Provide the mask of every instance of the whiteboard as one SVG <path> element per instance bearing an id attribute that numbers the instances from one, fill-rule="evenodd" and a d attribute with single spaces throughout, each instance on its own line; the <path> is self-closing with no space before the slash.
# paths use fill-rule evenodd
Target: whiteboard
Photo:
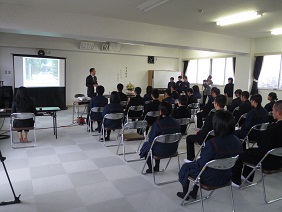
<path id="1" fill-rule="evenodd" d="M 161 70 L 154 70 L 153 75 L 152 86 L 155 88 L 167 88 L 168 82 L 169 82 L 171 77 L 174 77 L 174 81 L 177 82 L 178 80 L 178 76 L 182 75 L 181 72 L 181 71 L 162 70 Z"/>

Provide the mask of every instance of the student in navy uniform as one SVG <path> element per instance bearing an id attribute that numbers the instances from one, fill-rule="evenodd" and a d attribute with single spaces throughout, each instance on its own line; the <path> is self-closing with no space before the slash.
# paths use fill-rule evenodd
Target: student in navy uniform
<path id="1" fill-rule="evenodd" d="M 241 97 L 242 91 L 241 89 L 237 89 L 235 92 L 235 94 L 234 92 L 236 98 L 233 99 L 230 106 L 228 110 L 229 112 L 233 113 L 234 109 L 239 106 L 240 106 L 241 102 L 242 104 Z M 236 112 L 235 111 L 233 115 L 236 116 Z"/>
<path id="2" fill-rule="evenodd" d="M 194 85 L 192 88 L 193 90 L 193 94 L 197 99 L 197 100 L 202 98 L 202 96 L 200 92 L 199 87 L 198 85 Z"/>
<path id="3" fill-rule="evenodd" d="M 188 175 L 195 179 L 198 175 L 205 164 L 211 160 L 224 158 L 233 157 L 237 155 L 243 151 L 242 146 L 240 141 L 237 137 L 233 135 L 235 127 L 234 119 L 232 115 L 229 111 L 220 110 L 215 113 L 213 120 L 213 126 L 214 132 L 216 137 L 211 139 L 207 141 L 205 146 L 201 152 L 200 158 L 196 161 L 184 163 L 179 172 L 179 181 L 181 184 L 184 192 L 177 192 L 177 196 L 183 199 L 188 192 L 189 184 Z M 201 176 L 201 183 L 206 184 L 210 186 L 219 186 L 227 184 L 231 180 L 232 174 L 232 170 L 219 170 L 207 168 Z M 196 199 L 199 186 L 195 185 L 186 200 L 190 198 Z"/>
<path id="4" fill-rule="evenodd" d="M 90 68 L 89 73 L 90 71 L 90 75 L 88 76 L 87 76 L 86 80 L 87 92 L 87 96 L 90 97 L 94 96 L 94 86 L 95 88 L 98 84 L 96 75 L 96 71 L 95 68 Z"/>
<path id="5" fill-rule="evenodd" d="M 242 103 L 240 104 L 238 113 L 235 114 L 235 123 L 237 123 L 237 122 L 242 115 L 249 112 L 252 108 L 250 101 L 248 100 L 249 98 L 249 92 L 247 91 L 243 91 L 241 95 L 241 99 Z M 243 121 L 240 121 L 240 126 L 242 126 L 242 124 L 243 124 L 245 120 L 241 120 Z"/>
<path id="6" fill-rule="evenodd" d="M 27 94 L 27 91 L 25 87 L 19 87 L 15 96 L 13 100 L 12 107 L 12 113 L 16 113 L 27 112 L 37 114 L 37 112 L 33 102 L 29 97 Z M 14 120 L 13 125 L 14 128 L 19 128 L 30 127 L 34 126 L 34 120 L 32 119 L 27 119 L 25 120 Z M 24 137 L 21 130 L 18 131 L 19 142 L 28 142 L 28 134 L 29 130 L 24 130 Z"/>
<path id="7" fill-rule="evenodd" d="M 90 108 L 97 107 L 105 107 L 108 103 L 108 99 L 104 96 L 103 95 L 105 90 L 103 86 L 99 85 L 96 89 L 97 95 L 92 97 L 90 103 Z M 97 113 L 93 112 L 95 113 L 91 113 L 91 120 L 95 120 L 97 121 L 98 127 L 94 130 L 98 130 L 100 133 L 101 127 L 101 122 L 103 119 L 102 113 Z M 92 131 L 93 131 L 93 129 L 89 129 Z M 93 124 L 91 125 L 93 128 Z M 92 121 L 90 122 L 94 123 Z"/>
<path id="8" fill-rule="evenodd" d="M 266 104 L 264 108 L 269 112 L 272 112 L 272 108 L 275 102 L 278 100 L 277 95 L 275 92 L 271 92 L 269 93 L 267 98 L 270 102 Z M 275 120 L 272 115 L 269 115 L 268 118 L 268 120 L 270 123 L 275 121 Z"/>
<path id="9" fill-rule="evenodd" d="M 183 82 L 181 83 L 182 93 L 183 91 L 186 95 L 188 89 L 190 88 L 190 82 L 189 84 L 187 76 L 184 76 L 183 78 Z"/>
<path id="10" fill-rule="evenodd" d="M 179 94 L 176 90 L 176 85 L 172 86 L 171 87 L 171 94 L 172 98 L 176 99 L 174 100 L 178 99 L 179 95 Z"/>
<path id="11" fill-rule="evenodd" d="M 232 181 L 234 186 L 239 186 L 241 183 L 241 174 L 245 179 L 249 175 L 252 169 L 246 166 L 245 166 L 243 170 L 243 162 L 246 162 L 250 164 L 255 165 L 263 158 L 268 151 L 274 148 L 282 147 L 281 131 L 282 127 L 282 101 L 280 100 L 275 103 L 273 107 L 273 116 L 277 121 L 274 123 L 270 124 L 265 132 L 261 141 L 258 147 L 252 148 L 247 149 L 244 153 L 240 154 L 238 159 L 233 169 Z M 278 170 L 282 168 L 282 162 L 281 157 L 269 155 L 262 163 L 263 169 L 270 170 Z M 253 181 L 254 175 L 250 175 L 249 181 Z"/>
<path id="12" fill-rule="evenodd" d="M 170 90 L 172 85 L 176 85 L 176 83 L 174 81 L 174 77 L 172 77 L 170 78 L 170 82 L 168 82 L 167 90 L 168 88 Z"/>
<path id="13" fill-rule="evenodd" d="M 106 114 L 113 113 L 123 113 L 123 105 L 120 104 L 120 97 L 118 93 L 119 92 L 113 91 L 110 96 L 110 103 L 107 105 L 105 107 L 102 114 L 103 118 Z M 122 121 L 118 120 L 105 120 L 104 124 L 105 128 L 117 128 L 121 127 L 122 123 Z M 111 130 L 107 130 L 107 135 L 105 139 L 106 141 L 110 140 L 110 136 Z M 103 140 L 103 138 L 100 139 Z"/>
<path id="14" fill-rule="evenodd" d="M 166 89 L 165 92 L 165 98 L 161 101 L 168 102 L 173 105 L 174 103 L 175 105 L 175 100 L 172 96 L 171 91 L 170 89 Z"/>
<path id="15" fill-rule="evenodd" d="M 187 96 L 185 95 L 180 95 L 178 99 L 178 107 L 177 109 L 173 111 L 173 118 L 177 119 L 186 118 L 191 118 L 191 110 L 187 108 Z M 186 133 L 186 131 L 187 125 L 181 125 L 181 132 L 184 136 Z"/>
<path id="16" fill-rule="evenodd" d="M 240 130 L 237 130 L 235 133 L 236 136 L 241 139 L 244 139 L 245 137 L 248 133 L 252 126 L 253 127 L 255 125 L 268 122 L 268 113 L 261 105 L 262 100 L 262 96 L 260 94 L 256 94 L 252 96 L 251 95 L 250 101 L 253 108 L 248 112 L 247 117 L 245 121 Z M 260 139 L 259 138 L 261 134 L 260 132 L 253 132 L 249 135 L 249 139 L 254 140 Z"/>
<path id="17" fill-rule="evenodd" d="M 198 103 L 197 99 L 193 94 L 193 89 L 191 88 L 190 87 L 187 91 L 187 96 L 188 98 L 187 105 L 194 103 Z"/>
<path id="18" fill-rule="evenodd" d="M 233 98 L 233 93 L 234 89 L 233 78 L 229 77 L 231 78 L 228 78 L 228 84 L 225 85 L 224 90 L 224 94 L 225 94 L 227 98 L 227 102 L 226 105 L 228 110 L 230 106 Z"/>
<path id="19" fill-rule="evenodd" d="M 144 98 L 144 102 L 149 101 L 153 100 L 152 99 L 152 95 L 153 87 L 151 86 L 147 86 L 146 91 L 146 93 L 143 98 Z"/>
<path id="20" fill-rule="evenodd" d="M 140 158 L 146 158 L 149 151 L 151 147 L 153 141 L 157 136 L 165 134 L 169 134 L 180 133 L 180 126 L 178 122 L 173 118 L 170 116 L 172 109 L 171 104 L 167 102 L 162 102 L 159 107 L 160 115 L 159 119 L 154 123 L 148 137 L 148 141 L 145 142 L 140 150 Z M 178 143 L 164 144 L 160 143 L 156 143 L 152 148 L 153 154 L 159 156 L 164 156 L 162 157 L 168 156 L 176 152 L 178 147 Z M 146 171 L 147 173 L 151 173 L 152 165 L 151 161 L 149 158 L 147 161 L 148 168 Z M 159 171 L 159 168 L 160 160 L 155 160 L 155 164 L 154 171 Z"/>
<path id="21" fill-rule="evenodd" d="M 182 92 L 182 76 L 178 76 L 178 81 L 176 83 L 176 90 L 180 95 Z"/>
<path id="22" fill-rule="evenodd" d="M 128 99 L 127 95 L 122 92 L 123 88 L 124 88 L 123 84 L 119 83 L 117 86 L 117 90 L 120 97 L 120 101 L 127 101 Z"/>
<path id="23" fill-rule="evenodd" d="M 139 87 L 137 87 L 134 89 L 135 97 L 130 97 L 130 99 L 127 105 L 126 112 L 127 113 L 129 108 L 132 106 L 136 106 L 143 105 L 143 107 L 145 102 L 144 99 L 140 96 L 141 92 L 141 88 Z M 142 115 L 140 112 L 132 111 L 129 112 L 129 117 L 138 117 Z"/>
<path id="24" fill-rule="evenodd" d="M 194 143 L 202 144 L 209 131 L 213 130 L 213 125 L 212 120 L 213 122 L 213 117 L 215 114 L 216 113 L 211 113 L 205 120 L 204 124 L 201 130 L 196 133 L 198 134 L 192 135 L 188 135 L 186 138 L 187 158 L 189 160 L 194 160 L 195 156 L 195 152 Z M 219 110 L 223 110 L 223 109 L 225 106 L 226 102 L 226 98 L 225 96 L 220 94 L 216 96 L 213 102 L 214 106 L 217 111 Z"/>

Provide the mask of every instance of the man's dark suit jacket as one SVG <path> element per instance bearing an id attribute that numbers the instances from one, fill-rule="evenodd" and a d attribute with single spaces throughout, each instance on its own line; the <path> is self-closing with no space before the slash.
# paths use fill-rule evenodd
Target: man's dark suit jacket
<path id="1" fill-rule="evenodd" d="M 97 82 L 97 78 L 98 77 L 94 76 L 94 80 L 92 76 L 93 75 L 88 75 L 90 76 L 87 76 L 86 80 L 87 92 L 87 96 L 89 97 L 93 97 L 94 95 L 94 84 L 98 84 Z"/>

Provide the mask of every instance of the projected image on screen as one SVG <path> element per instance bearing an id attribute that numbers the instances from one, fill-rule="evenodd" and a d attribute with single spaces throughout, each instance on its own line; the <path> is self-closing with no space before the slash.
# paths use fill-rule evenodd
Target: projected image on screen
<path id="1" fill-rule="evenodd" d="M 60 77 L 59 69 L 60 65 L 59 63 L 59 59 L 40 58 L 24 57 L 23 58 L 23 86 L 28 87 L 53 87 L 59 86 L 60 82 L 59 76 Z"/>

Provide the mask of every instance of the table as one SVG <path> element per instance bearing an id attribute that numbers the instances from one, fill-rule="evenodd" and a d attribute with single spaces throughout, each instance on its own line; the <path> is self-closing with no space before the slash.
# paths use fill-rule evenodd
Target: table
<path id="1" fill-rule="evenodd" d="M 36 107 L 37 112 L 37 116 L 43 116 L 47 115 L 52 116 L 53 120 L 53 131 L 56 138 L 57 140 L 57 117 L 56 112 L 62 110 L 58 107 Z"/>
<path id="2" fill-rule="evenodd" d="M 75 98 L 73 101 L 73 108 L 72 123 L 75 123 L 76 120 L 74 118 L 75 113 L 77 113 L 79 118 L 79 108 L 80 105 L 84 105 L 85 106 L 83 111 L 81 115 L 81 117 L 85 114 L 87 115 L 88 114 L 88 110 L 90 102 L 91 99 L 89 98 L 80 100 L 79 98 Z M 76 109 L 77 107 L 77 111 L 75 111 Z"/>

